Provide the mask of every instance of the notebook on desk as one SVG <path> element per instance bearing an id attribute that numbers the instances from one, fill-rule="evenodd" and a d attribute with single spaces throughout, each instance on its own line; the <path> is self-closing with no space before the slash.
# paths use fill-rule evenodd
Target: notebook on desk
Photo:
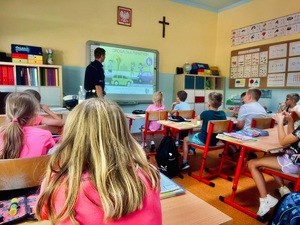
<path id="1" fill-rule="evenodd" d="M 175 182 L 166 176 L 164 174 L 160 173 L 161 180 L 160 182 L 161 186 L 160 199 L 163 199 L 176 196 L 179 195 L 185 194 L 186 192 L 187 191 Z"/>

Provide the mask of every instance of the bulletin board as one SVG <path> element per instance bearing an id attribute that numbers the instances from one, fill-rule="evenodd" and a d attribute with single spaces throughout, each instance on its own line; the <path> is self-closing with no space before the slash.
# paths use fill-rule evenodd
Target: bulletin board
<path id="1" fill-rule="evenodd" d="M 300 88 L 300 39 L 295 39 L 295 40 L 273 43 L 232 51 L 231 54 L 230 77 L 229 88 L 248 88 L 252 87 L 265 88 Z"/>

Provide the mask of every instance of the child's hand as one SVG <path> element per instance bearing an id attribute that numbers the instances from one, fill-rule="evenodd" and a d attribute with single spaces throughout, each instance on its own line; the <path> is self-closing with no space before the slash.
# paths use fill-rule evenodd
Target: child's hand
<path id="1" fill-rule="evenodd" d="M 284 112 L 282 113 L 288 122 L 294 121 L 293 120 L 293 119 L 291 115 L 292 114 L 288 112 Z"/>
<path id="2" fill-rule="evenodd" d="M 281 113 L 274 114 L 276 115 L 272 118 L 279 124 L 283 124 L 284 119 L 285 115 L 285 112 L 283 112 Z"/>
<path id="3" fill-rule="evenodd" d="M 43 104 L 39 105 L 42 107 L 40 108 L 44 110 L 44 112 L 46 112 L 46 113 L 50 111 L 49 107 Z"/>

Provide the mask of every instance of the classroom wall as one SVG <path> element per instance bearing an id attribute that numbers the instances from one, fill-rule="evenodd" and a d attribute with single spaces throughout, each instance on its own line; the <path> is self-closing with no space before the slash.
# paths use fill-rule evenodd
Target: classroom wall
<path id="1" fill-rule="evenodd" d="M 213 65 L 215 57 L 216 29 L 217 17 L 216 13 L 164 0 L 135 0 L 127 1 L 117 0 L 113 1 L 101 0 L 75 0 L 71 1 L 67 0 L 37 1 L 33 0 L 21 1 L 17 0 L 1 1 L 0 18 L 2 22 L 0 27 L 1 39 L 0 51 L 10 52 L 10 43 L 39 46 L 54 49 L 54 63 L 69 66 L 87 66 L 85 44 L 89 40 L 147 48 L 159 50 L 160 56 L 160 72 L 174 74 L 177 66 L 181 66 L 186 62 L 203 62 Z M 117 5 L 133 9 L 132 27 L 117 25 Z M 164 15 L 170 24 L 166 29 L 166 37 L 162 39 L 162 26 L 158 21 L 162 20 Z"/>
<path id="2" fill-rule="evenodd" d="M 261 22 L 292 14 L 300 11 L 300 5 L 298 0 L 254 0 L 246 4 L 231 9 L 218 14 L 217 31 L 216 54 L 216 59 L 215 64 L 218 65 L 222 75 L 229 76 L 230 68 L 230 57 L 231 51 L 270 43 L 296 39 L 300 37 L 299 33 L 297 34 L 274 38 L 266 40 L 241 45 L 232 47 L 231 44 L 231 31 L 240 28 Z M 285 101 L 285 96 L 289 93 L 295 92 L 299 93 L 299 89 L 270 89 L 272 92 L 272 99 L 260 99 L 260 103 L 265 106 L 273 112 L 277 111 L 278 103 Z M 240 94 L 247 89 L 229 89 L 229 79 L 225 79 L 227 80 L 226 86 L 225 99 L 229 98 L 233 95 Z"/>
<path id="3" fill-rule="evenodd" d="M 186 62 L 202 62 L 218 66 L 222 76 L 228 76 L 230 63 L 230 51 L 253 46 L 299 38 L 300 34 L 296 34 L 238 46 L 231 47 L 231 30 L 294 13 L 300 11 L 300 3 L 296 0 L 254 0 L 248 3 L 220 13 L 216 13 L 164 0 L 138 0 L 124 1 L 120 0 L 110 1 L 102 0 L 70 1 L 64 0 L 42 1 L 27 0 L 25 1 L 11 0 L 9 1 L 1 1 L 0 14 L 1 25 L 0 30 L 1 36 L 0 51 L 10 52 L 10 43 L 39 46 L 54 49 L 54 63 L 63 65 L 64 87 L 64 94 L 76 94 L 83 79 L 86 63 L 86 41 L 91 40 L 146 48 L 157 49 L 160 55 L 159 64 L 159 88 L 164 87 L 166 104 L 168 109 L 174 99 L 173 92 L 174 75 L 176 67 L 181 66 Z M 133 12 L 132 27 L 117 25 L 117 5 L 131 8 Z M 162 25 L 157 22 L 162 19 L 164 15 L 170 24 L 166 29 L 166 37 L 162 39 Z M 225 100 L 233 93 L 242 93 L 242 89 L 229 89 L 226 84 Z M 276 104 L 284 99 L 279 90 L 273 90 L 273 99 L 276 95 Z M 283 89 L 284 94 L 291 92 L 298 92 L 298 89 Z M 266 98 L 264 105 L 272 107 L 272 102 Z"/>

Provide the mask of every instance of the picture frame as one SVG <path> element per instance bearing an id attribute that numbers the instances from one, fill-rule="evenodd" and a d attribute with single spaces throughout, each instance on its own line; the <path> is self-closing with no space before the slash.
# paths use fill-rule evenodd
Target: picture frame
<path id="1" fill-rule="evenodd" d="M 121 7 L 123 6 L 118 6 L 117 11 L 117 22 L 119 25 L 130 26 L 131 28 L 132 24 L 132 10 L 131 8 Z"/>

